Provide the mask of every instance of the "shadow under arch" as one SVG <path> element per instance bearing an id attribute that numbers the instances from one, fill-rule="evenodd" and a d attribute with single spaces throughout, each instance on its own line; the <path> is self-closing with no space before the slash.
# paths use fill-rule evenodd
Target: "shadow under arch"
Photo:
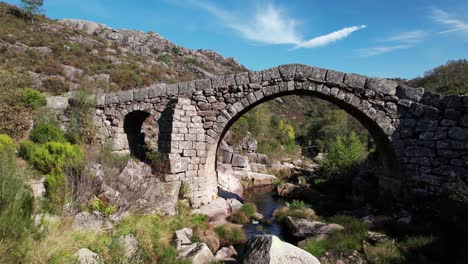
<path id="1" fill-rule="evenodd" d="M 365 113 L 346 101 L 314 91 L 308 90 L 293 90 L 291 91 L 284 91 L 266 96 L 250 104 L 230 119 L 219 134 L 212 148 L 209 150 L 206 171 L 207 175 L 214 174 L 216 177 L 217 165 L 216 161 L 220 145 L 223 138 L 233 124 L 243 115 L 255 107 L 263 103 L 279 97 L 290 95 L 301 95 L 312 96 L 329 102 L 334 104 L 352 116 L 364 126 L 375 141 L 376 147 L 383 166 L 385 179 L 379 179 L 379 185 L 385 188 L 386 193 L 397 199 L 400 198 L 400 187 L 398 183 L 401 176 L 401 172 L 400 163 L 391 142 L 389 138 L 376 121 L 368 117 Z"/>
<path id="2" fill-rule="evenodd" d="M 136 157 L 141 160 L 145 160 L 145 148 L 146 144 L 145 139 L 145 133 L 142 132 L 142 127 L 144 122 L 150 115 L 150 113 L 141 110 L 137 110 L 129 113 L 125 115 L 124 122 L 124 132 L 127 137 L 130 154 Z"/>

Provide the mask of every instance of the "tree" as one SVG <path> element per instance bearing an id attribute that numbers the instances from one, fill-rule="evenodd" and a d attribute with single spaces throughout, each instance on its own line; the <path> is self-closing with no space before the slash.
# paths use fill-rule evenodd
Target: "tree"
<path id="1" fill-rule="evenodd" d="M 32 23 L 33 21 L 33 15 L 40 13 L 42 11 L 43 1 L 44 0 L 21 0 L 21 5 L 23 9 L 27 14 L 28 18 L 32 19 L 31 20 Z"/>

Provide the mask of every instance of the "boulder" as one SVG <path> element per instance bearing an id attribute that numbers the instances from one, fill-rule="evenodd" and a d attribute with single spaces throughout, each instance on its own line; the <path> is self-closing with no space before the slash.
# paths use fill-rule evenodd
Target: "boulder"
<path id="1" fill-rule="evenodd" d="M 246 264 L 320 264 L 317 258 L 309 253 L 291 244 L 281 241 L 278 237 L 271 235 L 258 235 L 248 240 L 244 247 L 244 250 L 241 263 Z"/>
<path id="2" fill-rule="evenodd" d="M 260 173 L 250 173 L 249 175 L 254 181 L 254 186 L 258 186 L 271 185 L 277 180 L 277 177 L 273 175 Z"/>
<path id="3" fill-rule="evenodd" d="M 206 230 L 199 234 L 200 241 L 199 242 L 205 243 L 211 251 L 212 252 L 217 252 L 221 245 L 219 237 L 216 232 L 215 232 L 212 230 Z"/>
<path id="4" fill-rule="evenodd" d="M 136 161 L 131 159 L 119 175 L 111 179 L 107 179 L 101 187 L 101 193 L 119 208 L 126 208 L 129 212 L 150 213 L 160 213 L 168 215 L 173 215 L 177 214 L 176 205 L 181 184 L 181 181 L 162 182 L 157 176 L 153 174 L 151 167 L 145 163 Z"/>
<path id="5" fill-rule="evenodd" d="M 232 245 L 228 247 L 224 247 L 218 250 L 215 255 L 215 259 L 218 261 L 234 261 L 236 260 L 232 257 L 235 256 L 238 254 L 234 247 Z"/>
<path id="6" fill-rule="evenodd" d="M 199 213 L 207 215 L 212 222 L 223 222 L 229 215 L 229 206 L 226 200 L 222 198 L 218 198 L 218 199 L 212 201 L 212 202 L 197 209 L 193 210 L 194 213 Z"/>
<path id="7" fill-rule="evenodd" d="M 363 255 L 357 251 L 353 250 L 349 251 L 329 251 L 325 252 L 323 256 L 320 257 L 320 262 L 323 264 L 338 264 L 336 263 L 343 264 L 366 264 L 368 263 Z"/>
<path id="8" fill-rule="evenodd" d="M 51 97 L 47 97 L 47 103 L 46 107 L 52 109 L 66 109 L 69 105 L 69 97 L 65 96 L 49 96 Z"/>
<path id="9" fill-rule="evenodd" d="M 242 149 L 249 153 L 251 153 L 256 152 L 258 148 L 258 144 L 255 138 L 254 138 L 250 136 L 247 136 L 242 140 L 241 145 Z"/>
<path id="10" fill-rule="evenodd" d="M 240 197 L 242 197 L 243 193 L 243 187 L 241 182 L 238 178 L 233 175 L 234 171 L 232 169 L 231 165 L 225 164 L 218 164 L 218 169 L 217 173 L 218 177 L 218 186 L 224 191 L 231 193 Z"/>
<path id="11" fill-rule="evenodd" d="M 206 244 L 202 243 L 195 243 L 185 247 L 179 252 L 178 256 L 181 258 L 189 260 L 194 264 L 206 264 L 210 263 L 215 260 L 215 257 Z"/>
<path id="12" fill-rule="evenodd" d="M 34 199 L 38 199 L 44 197 L 45 193 L 46 193 L 45 184 L 45 179 L 43 178 L 38 180 L 33 180 L 28 183 L 32 190 Z"/>
<path id="13" fill-rule="evenodd" d="M 390 240 L 391 238 L 385 234 L 377 232 L 371 231 L 367 231 L 366 238 L 366 240 L 370 242 L 373 246 L 374 245 Z"/>
<path id="14" fill-rule="evenodd" d="M 232 198 L 226 200 L 229 206 L 230 212 L 233 213 L 234 213 L 240 210 L 243 204 L 239 200 Z"/>
<path id="15" fill-rule="evenodd" d="M 249 162 L 248 157 L 238 154 L 234 153 L 232 157 L 231 163 L 233 167 L 246 168 L 250 167 L 249 166 Z"/>
<path id="16" fill-rule="evenodd" d="M 243 181 L 248 182 L 249 186 L 253 187 L 258 186 L 272 185 L 277 178 L 276 176 L 268 174 L 250 172 L 244 173 L 246 172 L 240 172 L 236 171 L 235 170 L 234 175 L 240 177 Z"/>
<path id="17" fill-rule="evenodd" d="M 321 238 L 325 237 L 331 233 L 335 231 L 339 231 L 344 229 L 344 227 L 340 225 L 336 224 L 328 224 L 316 221 L 311 221 L 304 219 L 287 216 L 286 221 L 286 225 L 293 235 L 297 237 L 305 238 L 314 236 L 318 236 Z"/>
<path id="18" fill-rule="evenodd" d="M 290 183 L 283 183 L 276 187 L 278 195 L 282 197 L 295 198 L 300 196 L 301 194 L 302 189 L 300 186 Z"/>
<path id="19" fill-rule="evenodd" d="M 252 172 L 261 173 L 266 173 L 267 171 L 267 166 L 265 164 L 257 163 L 250 163 L 251 170 Z"/>
<path id="20" fill-rule="evenodd" d="M 123 248 L 124 255 L 126 259 L 131 259 L 137 251 L 138 249 L 138 242 L 136 238 L 131 234 L 127 234 L 127 235 L 120 237 L 120 242 Z"/>
<path id="21" fill-rule="evenodd" d="M 182 228 L 184 229 L 177 230 L 175 233 L 175 241 L 176 247 L 179 251 L 180 250 L 185 246 L 192 244 L 191 238 L 193 235 L 193 230 L 190 228 Z"/>
<path id="22" fill-rule="evenodd" d="M 82 231 L 99 231 L 108 230 L 112 228 L 112 226 L 111 222 L 107 219 L 100 213 L 96 211 L 90 213 L 88 212 L 83 212 L 79 213 L 76 215 L 72 224 L 72 229 Z"/>
<path id="23" fill-rule="evenodd" d="M 100 256 L 99 258 L 98 254 L 86 248 L 82 248 L 78 250 L 74 255 L 77 259 L 79 264 L 96 264 L 101 263 Z"/>

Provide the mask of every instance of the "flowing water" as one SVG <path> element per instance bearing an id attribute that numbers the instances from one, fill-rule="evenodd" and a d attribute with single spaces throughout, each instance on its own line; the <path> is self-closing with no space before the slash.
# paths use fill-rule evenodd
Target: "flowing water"
<path id="1" fill-rule="evenodd" d="M 288 233 L 285 226 L 280 223 L 276 222 L 273 217 L 273 211 L 278 208 L 285 206 L 285 202 L 282 198 L 274 197 L 273 192 L 274 186 L 263 186 L 261 187 L 256 187 L 250 188 L 245 190 L 244 194 L 244 198 L 245 202 L 249 202 L 255 204 L 257 208 L 258 213 L 262 214 L 267 221 L 271 223 L 260 223 L 256 224 L 250 223 L 245 227 L 248 238 L 252 237 L 259 234 L 271 234 L 279 237 L 281 240 L 291 242 L 296 242 L 294 238 Z"/>

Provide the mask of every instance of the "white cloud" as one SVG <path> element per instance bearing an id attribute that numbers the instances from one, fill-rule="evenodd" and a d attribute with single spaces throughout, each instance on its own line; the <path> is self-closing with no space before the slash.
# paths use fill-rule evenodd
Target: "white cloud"
<path id="1" fill-rule="evenodd" d="M 384 41 L 399 42 L 413 43 L 418 42 L 425 38 L 427 36 L 427 32 L 420 30 L 413 30 L 415 31 L 410 31 L 401 33 L 397 35 L 384 39 Z"/>
<path id="2" fill-rule="evenodd" d="M 448 29 L 439 32 L 439 33 L 460 32 L 465 33 L 463 34 L 468 34 L 468 23 L 463 20 L 456 17 L 440 9 L 435 8 L 433 10 L 431 18 L 435 21 L 441 24 L 448 26 Z"/>
<path id="3" fill-rule="evenodd" d="M 270 3 L 256 9 L 254 14 L 250 18 L 246 13 L 241 16 L 235 16 L 230 12 L 224 10 L 209 3 L 201 1 L 192 1 L 192 3 L 207 11 L 222 21 L 228 27 L 238 32 L 246 39 L 256 42 L 266 44 L 281 44 L 294 45 L 294 49 L 301 48 L 310 48 L 322 46 L 333 43 L 347 37 L 355 31 L 366 27 L 365 25 L 359 26 L 354 26 L 341 29 L 323 36 L 316 37 L 309 40 L 304 40 L 298 29 L 299 21 L 289 16 L 286 11 Z"/>
<path id="4" fill-rule="evenodd" d="M 366 28 L 366 25 L 362 25 L 360 26 L 355 26 L 344 28 L 328 34 L 326 35 L 320 36 L 304 42 L 297 44 L 295 48 L 310 48 L 322 46 L 330 44 L 347 37 L 352 33 L 360 29 Z"/>
<path id="5" fill-rule="evenodd" d="M 410 48 L 414 46 L 418 43 L 422 41 L 428 34 L 427 32 L 420 30 L 416 30 L 410 31 L 400 33 L 383 39 L 378 42 L 384 42 L 388 44 L 383 45 L 365 48 L 359 49 L 357 51 L 361 57 L 370 57 L 379 55 L 399 50 Z"/>
<path id="6" fill-rule="evenodd" d="M 376 56 L 381 54 L 390 52 L 398 50 L 405 49 L 411 47 L 410 45 L 406 45 L 402 44 L 404 45 L 383 46 L 370 47 L 368 48 L 359 49 L 358 52 L 362 57 L 369 57 Z"/>

